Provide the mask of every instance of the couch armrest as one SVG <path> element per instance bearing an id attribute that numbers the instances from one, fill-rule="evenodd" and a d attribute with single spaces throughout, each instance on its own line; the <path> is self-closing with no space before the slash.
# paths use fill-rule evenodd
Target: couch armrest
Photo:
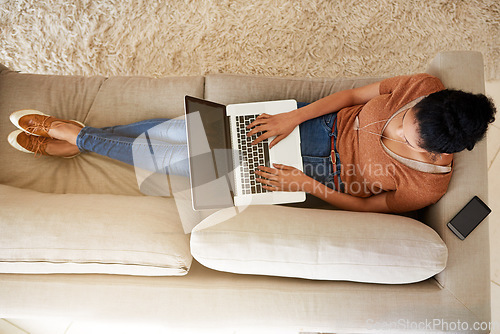
<path id="1" fill-rule="evenodd" d="M 487 155 L 486 140 L 482 140 L 472 151 L 465 151 L 455 155 L 453 176 L 446 194 L 439 202 L 424 210 L 423 215 L 424 222 L 436 230 L 447 245 L 449 253 L 448 264 L 445 270 L 435 277 L 441 286 L 448 290 L 481 321 L 490 321 L 491 316 L 490 303 L 490 286 L 489 231 L 488 220 L 483 221 L 463 242 L 457 238 L 445 225 L 475 194 L 486 202 L 488 198 L 487 165 Z M 440 78 L 446 87 L 477 93 L 484 93 L 484 68 L 482 55 L 478 52 L 468 52 L 455 51 L 439 53 L 428 66 L 427 72 Z"/>
<path id="2" fill-rule="evenodd" d="M 9 70 L 9 68 L 0 63 L 0 72 L 4 71 L 5 70 Z"/>

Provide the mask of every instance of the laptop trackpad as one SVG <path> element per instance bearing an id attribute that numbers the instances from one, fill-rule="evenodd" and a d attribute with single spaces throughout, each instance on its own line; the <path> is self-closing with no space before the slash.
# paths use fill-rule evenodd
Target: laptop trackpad
<path id="1" fill-rule="evenodd" d="M 303 171 L 302 159 L 301 158 L 300 141 L 299 130 L 297 126 L 292 132 L 292 133 L 270 149 L 270 157 L 271 163 L 277 163 L 285 165 L 292 166 L 299 169 L 299 170 Z M 273 137 L 269 139 L 269 143 L 275 138 Z"/>

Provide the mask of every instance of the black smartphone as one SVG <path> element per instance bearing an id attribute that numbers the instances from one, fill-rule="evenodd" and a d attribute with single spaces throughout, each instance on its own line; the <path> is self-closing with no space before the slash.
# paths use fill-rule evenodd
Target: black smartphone
<path id="1" fill-rule="evenodd" d="M 488 215 L 492 211 L 482 200 L 475 196 L 469 203 L 464 206 L 461 210 L 447 225 L 454 234 L 463 241 Z"/>

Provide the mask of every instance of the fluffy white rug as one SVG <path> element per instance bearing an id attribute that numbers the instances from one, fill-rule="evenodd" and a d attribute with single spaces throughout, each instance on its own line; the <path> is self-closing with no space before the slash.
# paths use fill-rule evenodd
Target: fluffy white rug
<path id="1" fill-rule="evenodd" d="M 441 50 L 477 50 L 484 54 L 487 79 L 500 79 L 500 0 L 304 0 L 167 0 L 106 0 L 96 1 L 84 0 L 68 1 L 46 0 L 0 0 L 0 62 L 16 70 L 36 73 L 95 75 L 145 75 L 149 76 L 196 75 L 211 73 L 239 73 L 293 76 L 331 77 L 338 76 L 385 76 L 423 71 L 429 59 Z"/>

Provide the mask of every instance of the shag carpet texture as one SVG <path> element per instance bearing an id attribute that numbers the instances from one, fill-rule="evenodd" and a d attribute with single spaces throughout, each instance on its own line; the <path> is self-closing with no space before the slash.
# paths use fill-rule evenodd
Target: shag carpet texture
<path id="1" fill-rule="evenodd" d="M 136 0 L 65 1 L 57 0 L 0 0 L 0 62 L 13 69 L 31 73 L 77 75 L 141 75 L 157 77 L 179 75 L 204 75 L 210 73 L 262 74 L 273 76 L 295 76 L 318 77 L 390 76 L 424 71 L 427 63 L 437 52 L 449 50 L 473 50 L 482 52 L 485 59 L 486 80 L 500 78 L 500 1 L 496 0 L 290 0 Z"/>

